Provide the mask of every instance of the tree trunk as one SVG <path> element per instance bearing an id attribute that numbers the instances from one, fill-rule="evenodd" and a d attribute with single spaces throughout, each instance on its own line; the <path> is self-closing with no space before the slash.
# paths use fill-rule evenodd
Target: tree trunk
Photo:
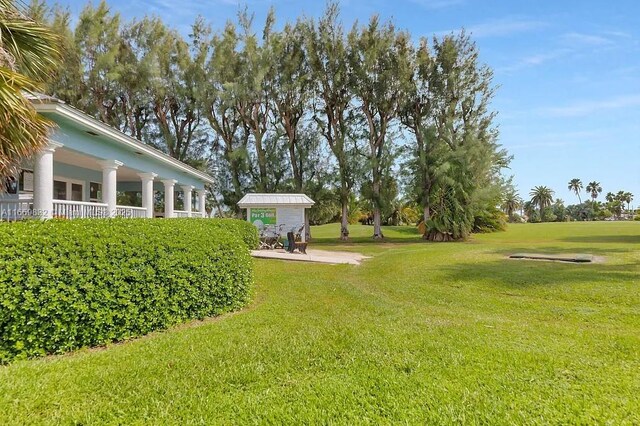
<path id="1" fill-rule="evenodd" d="M 258 135 L 254 132 L 254 137 L 257 157 L 259 173 L 259 181 L 256 186 L 257 191 L 262 193 L 267 192 L 267 168 L 266 153 L 262 145 L 262 135 Z"/>
<path id="2" fill-rule="evenodd" d="M 373 224 L 374 228 L 373 239 L 380 239 L 384 238 L 381 228 L 381 211 L 380 206 L 381 178 L 380 174 L 377 170 L 378 165 L 374 163 L 373 184 Z"/>
<path id="3" fill-rule="evenodd" d="M 373 238 L 376 239 L 382 239 L 384 238 L 383 234 L 381 230 L 381 212 L 379 207 L 374 207 L 373 218 L 374 233 Z"/>
<path id="4" fill-rule="evenodd" d="M 426 223 L 430 218 L 430 207 L 428 206 L 424 206 L 423 209 L 423 221 Z"/>
<path id="5" fill-rule="evenodd" d="M 310 221 L 309 216 L 308 209 L 304 209 L 304 216 L 305 236 L 305 241 L 307 242 L 311 241 L 311 236 Z"/>
<path id="6" fill-rule="evenodd" d="M 302 182 L 302 174 L 299 167 L 296 156 L 295 147 L 296 141 L 290 135 L 289 142 L 289 152 L 290 160 L 292 167 L 294 182 L 297 192 L 301 194 L 303 185 Z"/>
<path id="7" fill-rule="evenodd" d="M 341 223 L 340 239 L 343 241 L 347 241 L 349 237 L 348 222 L 348 199 L 343 196 L 341 202 L 342 206 Z"/>
<path id="8" fill-rule="evenodd" d="M 429 230 L 425 236 L 425 239 L 430 241 L 437 242 L 448 242 L 455 241 L 455 240 L 451 234 L 447 233 L 442 233 L 435 230 L 431 230 L 430 232 Z"/>
<path id="9" fill-rule="evenodd" d="M 430 218 L 430 208 L 427 204 L 427 206 L 423 206 L 423 216 L 424 232 L 422 237 L 425 239 L 429 238 L 428 237 L 428 232 L 427 223 Z"/>

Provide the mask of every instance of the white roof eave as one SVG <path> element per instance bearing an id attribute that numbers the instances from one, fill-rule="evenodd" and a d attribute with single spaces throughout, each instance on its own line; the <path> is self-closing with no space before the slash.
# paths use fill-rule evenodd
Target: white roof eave
<path id="1" fill-rule="evenodd" d="M 313 207 L 314 204 L 274 204 L 276 203 L 268 204 L 244 204 L 238 203 L 239 208 L 248 208 L 267 207 L 271 206 L 276 207 L 302 207 L 309 208 Z"/>
<path id="2" fill-rule="evenodd" d="M 245 208 L 264 207 L 268 206 L 273 207 L 300 207 L 309 208 L 316 204 L 314 201 L 304 194 L 246 194 L 238 203 L 239 208 Z"/>
<path id="3" fill-rule="evenodd" d="M 37 112 L 44 112 L 55 113 L 70 119 L 75 122 L 81 124 L 114 141 L 144 153 L 150 157 L 197 178 L 207 183 L 214 183 L 215 181 L 213 177 L 163 153 L 162 152 L 124 134 L 74 108 L 62 103 L 38 103 L 34 102 L 33 105 Z"/>

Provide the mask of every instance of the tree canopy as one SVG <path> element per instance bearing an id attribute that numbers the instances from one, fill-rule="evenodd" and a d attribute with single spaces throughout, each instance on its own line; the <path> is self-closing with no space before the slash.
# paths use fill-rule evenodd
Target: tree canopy
<path id="1" fill-rule="evenodd" d="M 260 24 L 247 9 L 217 30 L 198 17 L 186 37 L 153 16 L 126 22 L 104 2 L 86 5 L 74 26 L 66 11 L 57 7 L 50 9 L 37 0 L 31 6 L 31 14 L 48 23 L 62 38 L 65 59 L 47 81 L 48 93 L 82 109 L 143 142 L 154 145 L 174 157 L 217 175 L 219 182 L 212 192 L 222 197 L 221 211 L 234 215 L 240 214 L 235 203 L 247 192 L 305 192 L 319 201 L 308 219 L 317 222 L 341 220 L 340 238 L 347 239 L 349 223 L 356 219 L 373 225 L 373 238 L 383 238 L 381 224 L 412 221 L 425 223 L 425 238 L 439 241 L 464 239 L 473 231 L 501 229 L 505 216 L 501 209 L 506 184 L 501 174 L 511 157 L 500 147 L 491 102 L 496 89 L 491 68 L 480 62 L 477 46 L 465 32 L 415 41 L 411 34 L 374 15 L 364 25 L 357 22 L 345 30 L 337 4 L 329 3 L 323 15 L 317 19 L 302 17 L 293 22 L 279 22 L 273 9 Z"/>

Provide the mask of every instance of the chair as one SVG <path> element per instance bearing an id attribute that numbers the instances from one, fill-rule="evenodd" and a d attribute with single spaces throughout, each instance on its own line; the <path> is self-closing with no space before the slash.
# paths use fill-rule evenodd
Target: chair
<path id="1" fill-rule="evenodd" d="M 306 254 L 306 250 L 307 244 L 306 242 L 300 242 L 296 241 L 295 235 L 294 232 L 288 232 L 287 235 L 288 245 L 287 250 L 291 253 L 293 253 L 296 249 L 302 253 L 302 254 Z"/>

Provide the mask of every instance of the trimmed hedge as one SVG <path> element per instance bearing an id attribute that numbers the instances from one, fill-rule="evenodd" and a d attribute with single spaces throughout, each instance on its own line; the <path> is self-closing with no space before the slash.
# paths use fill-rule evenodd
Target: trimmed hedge
<path id="1" fill-rule="evenodd" d="M 150 220 L 146 219 L 114 219 L 110 220 L 33 221 L 0 225 L 0 364 L 16 359 L 63 352 L 83 347 L 94 346 L 138 336 L 188 320 L 217 315 L 240 308 L 248 301 L 253 280 L 252 263 L 248 248 L 257 239 L 241 221 L 214 221 L 203 219 Z"/>
<path id="2" fill-rule="evenodd" d="M 247 221 L 232 219 L 209 219 L 207 221 L 210 226 L 222 227 L 233 232 L 242 239 L 249 248 L 251 250 L 257 249 L 259 244 L 259 238 L 256 227 Z"/>

